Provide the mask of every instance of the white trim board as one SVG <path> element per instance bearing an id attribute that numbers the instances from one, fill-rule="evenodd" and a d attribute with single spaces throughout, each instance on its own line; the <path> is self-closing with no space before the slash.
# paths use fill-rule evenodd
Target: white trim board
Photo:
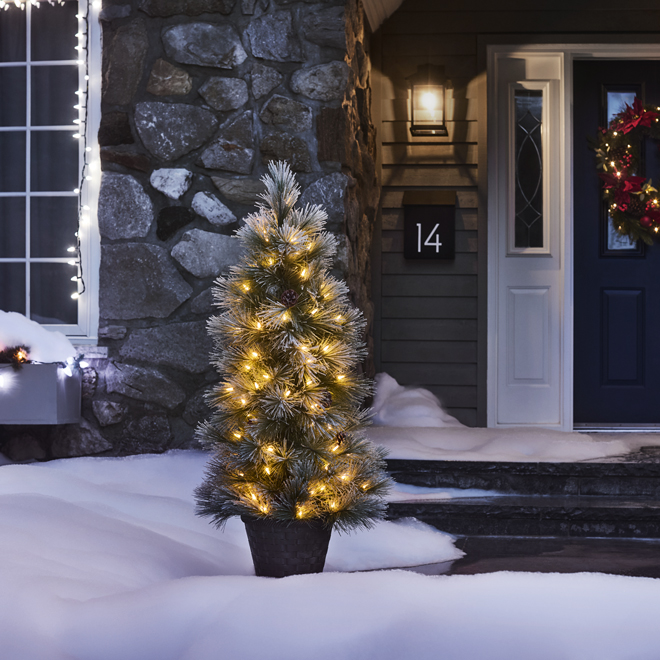
<path id="1" fill-rule="evenodd" d="M 488 99 L 488 328 L 487 423 L 489 427 L 532 426 L 573 431 L 573 113 L 573 61 L 581 59 L 631 59 L 660 60 L 660 44 L 539 44 L 519 46 L 492 45 L 487 48 Z M 509 213 L 507 203 L 509 185 L 506 158 L 509 136 L 501 114 L 509 103 L 502 86 L 527 80 L 548 80 L 556 85 L 550 96 L 551 108 L 557 107 L 559 115 L 548 132 L 551 177 L 544 192 L 556 201 L 556 209 L 550 209 L 547 254 L 512 254 L 506 228 Z M 545 322 L 543 344 L 548 354 L 541 359 L 537 374 L 520 372 L 523 378 L 510 377 L 516 349 L 506 331 L 516 327 L 515 301 L 524 299 L 526 293 L 530 313 L 543 306 Z M 521 306 L 520 328 L 524 338 L 526 307 Z M 521 340 L 519 355 L 523 358 L 531 349 Z M 524 379 L 529 375 L 540 377 Z"/>

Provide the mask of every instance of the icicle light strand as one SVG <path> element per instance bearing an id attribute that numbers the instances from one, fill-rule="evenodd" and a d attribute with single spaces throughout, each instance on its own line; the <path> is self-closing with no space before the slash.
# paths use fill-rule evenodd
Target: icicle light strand
<path id="1" fill-rule="evenodd" d="M 83 86 L 77 90 L 79 120 L 76 124 L 80 130 L 73 136 L 82 141 L 82 162 L 79 187 L 74 191 L 78 196 L 78 229 L 76 233 L 76 249 L 78 274 L 77 278 L 78 287 L 71 297 L 77 299 L 86 291 L 81 254 L 81 230 L 88 216 L 84 214 L 90 210 L 88 206 L 83 203 L 83 193 L 85 182 L 91 179 L 89 157 L 92 148 L 88 146 L 88 131 L 89 85 L 90 78 L 89 65 L 90 37 L 90 11 L 93 0 L 88 0 L 85 4 L 84 14 L 80 12 L 80 4 L 77 16 L 78 22 L 78 43 L 77 48 L 78 54 L 78 65 L 83 68 Z"/>
<path id="2" fill-rule="evenodd" d="M 89 207 L 83 203 L 83 193 L 85 182 L 91 179 L 89 172 L 90 164 L 88 158 L 92 148 L 88 146 L 88 133 L 87 129 L 88 121 L 89 87 L 90 11 L 92 0 L 85 3 L 85 11 L 81 14 L 80 7 L 76 16 L 78 23 L 76 52 L 78 52 L 77 63 L 84 73 L 82 75 L 83 85 L 79 87 L 76 93 L 77 99 L 74 109 L 78 110 L 78 117 L 74 122 L 74 127 L 78 131 L 72 137 L 82 140 L 82 161 L 79 186 L 72 191 L 77 195 L 78 203 L 78 226 L 75 235 L 75 247 L 69 249 L 76 257 L 67 263 L 77 268 L 77 274 L 70 279 L 77 283 L 76 291 L 70 297 L 77 300 L 86 290 L 83 272 L 81 249 L 81 229 L 88 217 Z M 0 0 L 0 9 L 9 10 L 12 6 L 25 11 L 28 0 Z M 65 5 L 65 0 L 47 0 L 51 6 L 61 6 Z M 38 9 L 42 3 L 37 0 L 29 0 L 31 6 Z"/>

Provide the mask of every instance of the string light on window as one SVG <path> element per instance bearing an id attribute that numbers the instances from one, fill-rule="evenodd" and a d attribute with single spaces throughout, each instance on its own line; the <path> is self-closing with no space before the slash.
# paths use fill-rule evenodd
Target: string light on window
<path id="1" fill-rule="evenodd" d="M 0 9 L 8 10 L 12 5 L 24 11 L 28 3 L 24 0 L 11 0 L 9 3 L 4 0 L 0 0 Z M 49 4 L 53 6 L 58 5 L 64 5 L 64 0 L 52 1 L 54 0 L 49 0 Z M 29 4 L 34 7 L 38 8 L 40 3 L 36 0 L 30 0 Z"/>
<path id="2" fill-rule="evenodd" d="M 81 237 L 80 226 L 89 221 L 89 206 L 83 203 L 83 194 L 85 183 L 92 180 L 89 157 L 93 149 L 87 143 L 88 135 L 89 88 L 90 12 L 93 4 L 89 2 L 85 4 L 84 13 L 80 12 L 75 15 L 78 20 L 78 29 L 76 35 L 78 42 L 75 48 L 78 53 L 77 63 L 81 69 L 79 77 L 83 82 L 76 92 L 77 100 L 73 107 L 78 113 L 78 117 L 72 121 L 77 131 L 73 134 L 73 138 L 81 141 L 82 162 L 78 187 L 73 190 L 78 198 L 78 230 L 76 234 L 76 243 L 74 249 L 68 251 L 75 252 L 76 256 L 77 276 L 76 275 L 77 290 L 71 294 L 71 298 L 75 300 L 85 293 L 86 289 L 81 254 Z M 95 2 L 94 9 L 99 10 Z"/>

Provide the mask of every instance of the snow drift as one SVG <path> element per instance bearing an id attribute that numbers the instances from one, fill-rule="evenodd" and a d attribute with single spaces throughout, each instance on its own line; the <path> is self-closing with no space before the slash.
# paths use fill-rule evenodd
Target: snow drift
<path id="1" fill-rule="evenodd" d="M 4 348 L 22 345 L 28 347 L 30 360 L 44 363 L 57 362 L 65 362 L 67 358 L 76 356 L 76 350 L 66 336 L 60 332 L 47 330 L 42 326 L 19 313 L 0 311 L 0 347 Z"/>
<path id="2" fill-rule="evenodd" d="M 601 459 L 625 454 L 638 448 L 639 440 L 633 437 L 601 440 L 582 433 L 571 433 L 531 427 L 513 428 L 467 428 L 444 410 L 438 399 L 428 390 L 416 387 L 404 387 L 386 373 L 376 375 L 376 388 L 373 405 L 374 414 L 373 426 L 367 429 L 367 435 L 372 442 L 385 446 L 389 452 L 388 458 L 395 459 L 530 462 L 568 462 Z"/>
<path id="3" fill-rule="evenodd" d="M 434 427 L 438 428 L 455 427 L 462 427 L 462 424 L 443 409 L 437 397 L 428 390 L 420 388 L 402 386 L 392 377 L 386 373 L 378 373 L 375 378 L 375 392 L 372 407 L 374 413 L 373 424 L 377 426 L 412 427 Z"/>

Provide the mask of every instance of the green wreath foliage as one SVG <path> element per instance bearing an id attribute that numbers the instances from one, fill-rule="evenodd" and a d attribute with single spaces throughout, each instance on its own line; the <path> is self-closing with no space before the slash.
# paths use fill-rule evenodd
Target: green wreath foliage
<path id="1" fill-rule="evenodd" d="M 599 176 L 603 182 L 603 194 L 615 228 L 621 235 L 627 236 L 634 241 L 640 239 L 649 245 L 656 239 L 660 238 L 660 202 L 657 189 L 653 187 L 651 180 L 637 174 L 640 169 L 640 155 L 643 142 L 646 138 L 660 141 L 660 107 L 645 105 L 636 97 L 632 106 L 626 104 L 626 108 L 614 117 L 607 128 L 599 128 L 597 138 L 589 141 L 596 154 Z"/>

